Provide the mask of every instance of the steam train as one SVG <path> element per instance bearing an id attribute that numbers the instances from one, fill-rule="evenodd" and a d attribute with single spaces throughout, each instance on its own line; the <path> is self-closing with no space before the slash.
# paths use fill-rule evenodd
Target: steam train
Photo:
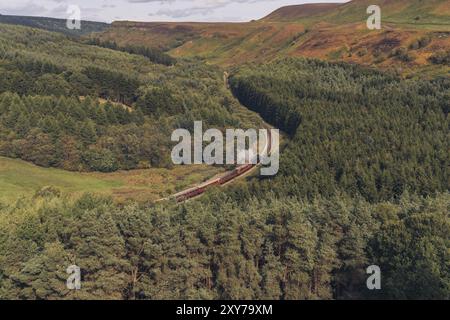
<path id="1" fill-rule="evenodd" d="M 171 197 L 173 199 L 178 203 L 194 198 L 206 192 L 207 189 L 214 186 L 222 186 L 236 178 L 244 174 L 249 171 L 257 165 L 255 164 L 245 164 L 239 166 L 230 172 L 221 177 L 205 182 L 205 183 L 192 188 L 181 192 L 176 194 Z M 271 135 L 269 130 L 268 138 L 267 143 L 263 152 L 261 153 L 270 153 L 271 147 Z"/>
<path id="2" fill-rule="evenodd" d="M 251 170 L 251 169 L 257 165 L 254 164 L 247 164 L 238 167 L 232 171 L 221 177 L 213 180 L 208 181 L 203 184 L 179 193 L 173 196 L 177 202 L 182 202 L 192 198 L 194 198 L 202 194 L 209 188 L 215 186 L 221 186 Z"/>

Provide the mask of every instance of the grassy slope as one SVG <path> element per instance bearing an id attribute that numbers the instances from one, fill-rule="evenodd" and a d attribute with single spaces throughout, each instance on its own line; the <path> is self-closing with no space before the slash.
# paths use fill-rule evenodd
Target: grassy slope
<path id="1" fill-rule="evenodd" d="M 293 21 L 297 20 L 301 18 L 307 18 L 312 16 L 323 15 L 336 9 L 343 4 L 337 3 L 312 3 L 314 4 L 293 5 L 282 7 L 278 9 L 271 13 L 267 16 L 262 19 L 264 21 Z"/>
<path id="2" fill-rule="evenodd" d="M 360 22 L 365 22 L 367 19 L 366 9 L 371 5 L 378 5 L 381 9 L 382 17 L 385 22 L 414 25 L 418 26 L 423 25 L 448 25 L 449 21 L 450 3 L 446 0 L 354 0 L 348 3 L 341 4 L 325 3 L 298 5 L 283 7 L 275 11 L 261 20 L 266 21 L 295 21 L 315 23 L 319 21 L 326 21 L 330 23 L 340 24 Z"/>
<path id="3" fill-rule="evenodd" d="M 0 200 L 11 202 L 22 196 L 30 196 L 44 186 L 53 186 L 68 194 L 77 194 L 85 192 L 95 192 L 114 196 L 117 201 L 132 199 L 140 201 L 155 200 L 203 181 L 223 171 L 223 169 L 207 166 L 178 166 L 171 170 L 165 169 L 152 169 L 125 171 L 105 174 L 101 173 L 84 173 L 70 172 L 58 169 L 39 167 L 21 160 L 0 157 Z"/>
<path id="4" fill-rule="evenodd" d="M 42 168 L 20 160 L 5 158 L 0 156 L 0 198 L 5 199 L 10 199 L 15 198 L 21 195 L 27 195 L 44 186 L 52 185 L 70 192 L 76 192 L 81 190 L 92 191 L 102 191 L 120 186 L 120 182 L 108 181 L 106 182 L 95 178 L 52 168 Z"/>
<path id="5" fill-rule="evenodd" d="M 113 23 L 113 26 L 100 36 L 104 39 L 114 40 L 120 43 L 141 43 L 151 46 L 160 45 L 169 49 L 171 54 L 177 57 L 190 57 L 199 56 L 211 62 L 227 67 L 242 63 L 267 61 L 282 56 L 299 56 L 314 57 L 331 60 L 340 60 L 370 65 L 377 63 L 384 68 L 396 67 L 406 71 L 421 68 L 430 69 L 434 72 L 446 73 L 448 68 L 430 68 L 427 58 L 437 50 L 450 48 L 450 6 L 447 0 L 432 0 L 428 1 L 416 0 L 356 0 L 336 7 L 324 6 L 318 8 L 313 5 L 282 8 L 262 20 L 244 23 Z M 414 53 L 417 57 L 413 62 L 403 63 L 389 57 L 389 53 L 395 48 L 408 45 L 427 34 L 431 34 L 433 41 L 429 46 Z M 366 27 L 367 14 L 366 10 L 369 4 L 380 4 L 382 12 L 383 29 L 379 31 L 369 31 Z M 376 55 L 380 46 L 383 50 L 384 59 L 381 63 Z M 385 39 L 396 45 L 388 47 L 380 45 Z"/>
<path id="6" fill-rule="evenodd" d="M 382 18 L 385 22 L 403 24 L 415 25 L 419 26 L 428 25 L 442 25 L 447 26 L 450 24 L 449 20 L 450 8 L 448 0 L 361 0 L 356 0 L 338 7 L 336 10 L 326 15 L 326 19 L 334 23 L 348 23 L 360 21 L 365 22 L 367 18 L 366 9 L 371 5 L 378 5 L 381 9 Z"/>

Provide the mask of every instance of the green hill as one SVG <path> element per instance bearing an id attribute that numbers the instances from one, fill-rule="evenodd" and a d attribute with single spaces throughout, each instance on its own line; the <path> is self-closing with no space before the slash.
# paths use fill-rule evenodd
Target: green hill
<path id="1" fill-rule="evenodd" d="M 100 22 L 86 21 L 85 20 L 81 21 L 81 30 L 72 30 L 67 28 L 65 19 L 60 19 L 44 17 L 23 16 L 7 15 L 0 15 L 0 23 L 6 23 L 16 25 L 20 25 L 52 31 L 58 32 L 73 36 L 79 36 L 96 32 L 101 32 L 108 28 L 109 24 Z"/>
<path id="2" fill-rule="evenodd" d="M 313 3 L 311 4 L 293 5 L 289 6 L 281 7 L 262 19 L 262 21 L 293 21 L 298 19 L 311 17 L 319 15 L 323 15 L 337 8 L 343 4 L 337 3 Z"/>
<path id="3" fill-rule="evenodd" d="M 219 68 L 194 61 L 181 61 L 172 67 L 153 63 L 148 57 L 85 44 L 72 40 L 61 34 L 20 26 L 0 24 L 0 74 L 0 155 L 22 159 L 44 167 L 55 167 L 73 171 L 96 171 L 107 172 L 155 167 L 170 167 L 171 132 L 177 128 L 191 128 L 195 120 L 202 119 L 207 127 L 254 127 L 261 123 L 260 119 L 238 103 L 224 84 L 223 73 Z"/>
<path id="4" fill-rule="evenodd" d="M 449 1 L 445 0 L 357 0 L 352 1 L 339 6 L 323 18 L 334 23 L 349 23 L 367 20 L 366 9 L 371 5 L 377 5 L 380 7 L 383 21 L 393 23 L 414 25 L 421 26 L 419 25 L 436 24 L 449 25 L 450 9 Z"/>
<path id="5" fill-rule="evenodd" d="M 183 166 L 170 170 L 158 168 L 116 172 L 112 173 L 87 173 L 71 172 L 55 168 L 43 168 L 21 160 L 0 157 L 0 202 L 12 203 L 21 197 L 31 197 L 38 191 L 50 186 L 60 191 L 64 194 L 75 197 L 86 192 L 95 193 L 111 196 L 118 202 L 127 200 L 146 201 L 153 201 L 204 181 L 222 171 L 220 168 L 208 166 Z"/>
<path id="6" fill-rule="evenodd" d="M 286 6 L 278 9 L 261 20 L 264 21 L 289 21 L 320 22 L 336 23 L 340 24 L 345 23 L 352 23 L 364 21 L 367 19 L 366 9 L 371 5 L 377 5 L 381 8 L 382 19 L 386 22 L 416 25 L 431 24 L 440 24 L 449 25 L 450 6 L 448 1 L 443 0 L 354 0 L 347 3 L 318 3 Z"/>

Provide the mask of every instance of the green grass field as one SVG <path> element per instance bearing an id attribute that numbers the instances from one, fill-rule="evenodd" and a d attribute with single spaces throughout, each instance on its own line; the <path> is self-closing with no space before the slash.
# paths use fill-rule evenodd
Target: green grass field
<path id="1" fill-rule="evenodd" d="M 0 200 L 10 202 L 23 196 L 30 197 L 38 190 L 46 186 L 54 186 L 66 194 L 78 195 L 85 192 L 99 193 L 112 196 L 118 201 L 124 201 L 130 199 L 141 201 L 148 201 L 155 200 L 208 179 L 223 171 L 224 169 L 207 166 L 178 166 L 172 169 L 152 169 L 125 171 L 110 173 L 85 173 L 71 172 L 58 169 L 39 167 L 21 160 L 0 157 Z"/>

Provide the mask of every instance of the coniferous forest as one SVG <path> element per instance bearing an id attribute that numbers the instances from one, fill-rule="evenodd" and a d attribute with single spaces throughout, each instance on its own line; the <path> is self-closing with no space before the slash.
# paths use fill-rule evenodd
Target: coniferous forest
<path id="1" fill-rule="evenodd" d="M 431 80 L 402 80 L 397 77 L 351 65 L 330 63 L 311 60 L 288 59 L 255 68 L 244 69 L 231 79 L 232 90 L 242 103 L 260 114 L 268 122 L 284 130 L 291 138 L 282 158 L 282 171 L 276 179 L 267 183 L 267 188 L 283 195 L 298 195 L 312 198 L 319 194 L 325 196 L 333 195 L 337 190 L 353 195 L 359 195 L 371 202 L 383 201 L 397 198 L 407 191 L 426 196 L 449 189 L 449 141 L 450 79 L 442 77 Z"/>
<path id="2" fill-rule="evenodd" d="M 169 67 L 154 63 L 141 54 L 130 54 L 75 42 L 62 35 L 16 26 L 0 25 L 0 54 L 2 58 L 0 65 L 1 74 L 0 83 L 0 155 L 30 161 L 41 166 L 62 168 L 73 171 L 92 171 L 111 172 L 116 170 L 155 167 L 170 167 L 170 135 L 174 128 L 192 126 L 195 119 L 203 119 L 206 125 L 222 128 L 226 126 L 247 127 L 254 122 L 246 123 L 241 114 L 246 111 L 224 86 L 220 71 L 194 61 L 188 61 L 175 67 Z M 194 74 L 197 81 L 190 79 Z"/>
<path id="3" fill-rule="evenodd" d="M 51 186 L 11 201 L 0 200 L 0 299 L 415 299 L 450 299 L 450 152 L 450 80 L 448 76 L 408 77 L 357 65 L 300 58 L 284 58 L 261 64 L 250 64 L 234 68 L 226 84 L 223 69 L 194 58 L 174 58 L 154 48 L 72 38 L 62 34 L 25 27 L 0 24 L 0 155 L 30 162 L 36 165 L 83 173 L 154 168 L 172 168 L 170 133 L 177 128 L 191 129 L 195 120 L 202 120 L 208 128 L 261 128 L 264 122 L 283 131 L 279 173 L 273 177 L 249 176 L 222 188 L 214 188 L 198 199 L 178 204 L 173 201 L 117 203 L 114 198 L 97 194 L 66 194 Z M 366 285 L 366 267 L 377 264 L 382 271 L 383 290 L 369 291 Z M 77 264 L 82 270 L 82 290 L 68 290 L 66 267 Z M 9 186 L 2 184 L 0 174 L 0 192 Z M 440 55 L 438 65 L 446 62 Z"/>

